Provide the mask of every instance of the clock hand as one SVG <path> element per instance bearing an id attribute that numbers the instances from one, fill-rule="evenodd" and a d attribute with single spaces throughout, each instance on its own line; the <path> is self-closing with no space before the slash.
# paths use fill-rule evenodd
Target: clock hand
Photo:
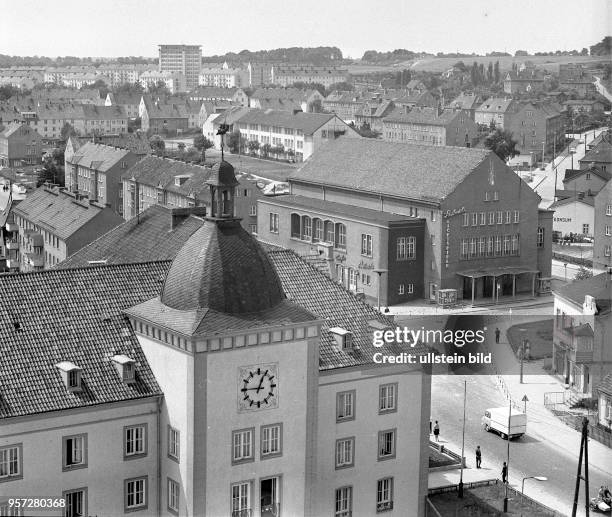
<path id="1" fill-rule="evenodd" d="M 267 374 L 268 370 L 266 370 L 261 377 L 260 382 L 257 388 L 257 394 L 262 388 L 263 380 Z"/>

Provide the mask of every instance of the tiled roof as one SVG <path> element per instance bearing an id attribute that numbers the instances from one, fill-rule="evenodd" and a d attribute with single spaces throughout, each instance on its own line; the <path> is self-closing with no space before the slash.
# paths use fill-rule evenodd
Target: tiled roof
<path id="1" fill-rule="evenodd" d="M 383 120 L 385 122 L 394 122 L 421 125 L 446 126 L 459 116 L 459 113 L 454 111 L 445 111 L 438 115 L 436 111 L 432 109 L 422 109 L 414 108 L 407 113 L 403 108 L 398 108 Z"/>
<path id="2" fill-rule="evenodd" d="M 0 348 L 2 355 L 0 370 L 0 419 L 12 417 L 161 395 L 161 391 L 157 383 L 127 319 L 121 314 L 121 310 L 157 295 L 167 268 L 166 263 L 148 263 L 144 264 L 48 271 L 0 276 Z M 64 384 L 60 370 L 54 365 L 63 361 L 71 361 L 82 369 L 82 393 L 70 393 Z M 122 382 L 114 365 L 109 359 L 116 354 L 125 354 L 136 361 L 136 381 L 132 386 Z"/>
<path id="3" fill-rule="evenodd" d="M 17 131 L 23 126 L 23 123 L 19 122 L 11 122 L 0 134 L 0 136 L 6 138 L 10 136 Z"/>
<path id="4" fill-rule="evenodd" d="M 173 259 L 180 248 L 194 232 L 202 226 L 204 220 L 195 216 L 175 217 L 176 224 L 172 226 L 173 213 L 177 213 L 183 209 L 174 209 L 161 205 L 153 205 L 141 213 L 138 219 L 134 218 L 119 225 L 80 250 L 59 264 L 56 268 L 74 268 L 88 265 L 89 261 L 104 261 L 108 264 L 121 264 L 143 262 L 151 260 L 163 261 Z"/>
<path id="5" fill-rule="evenodd" d="M 104 120 L 127 119 L 127 115 L 125 109 L 121 106 L 106 106 L 86 105 L 82 106 L 84 118 L 91 120 Z"/>
<path id="6" fill-rule="evenodd" d="M 251 98 L 264 99 L 290 99 L 296 101 L 303 101 L 308 99 L 313 93 L 313 89 L 283 88 L 259 88 L 252 94 Z"/>
<path id="7" fill-rule="evenodd" d="M 128 155 L 129 151 L 91 142 L 86 142 L 78 148 L 73 157 L 67 163 L 78 164 L 84 167 L 95 169 L 102 172 L 108 171 L 112 167 Z"/>
<path id="8" fill-rule="evenodd" d="M 612 395 L 612 373 L 610 373 L 605 376 L 601 382 L 596 388 L 599 391 L 605 393 L 609 395 Z"/>
<path id="9" fill-rule="evenodd" d="M 586 279 L 574 281 L 555 290 L 555 293 L 579 306 L 583 305 L 585 295 L 589 295 L 595 298 L 596 303 L 599 313 L 607 313 L 610 311 L 612 298 L 612 281 L 607 273 L 603 273 Z"/>
<path id="10" fill-rule="evenodd" d="M 602 141 L 596 146 L 586 153 L 586 155 L 579 161 L 584 162 L 601 162 L 612 163 L 612 144 L 607 141 Z"/>
<path id="11" fill-rule="evenodd" d="M 478 112 L 497 113 L 504 113 L 510 109 L 514 104 L 512 99 L 494 98 L 490 98 L 483 102 L 477 109 Z"/>
<path id="12" fill-rule="evenodd" d="M 255 101 L 259 103 L 259 108 L 265 110 L 273 109 L 274 110 L 288 111 L 290 112 L 297 111 L 301 111 L 301 105 L 297 102 L 291 99 L 283 98 L 260 98 Z"/>
<path id="13" fill-rule="evenodd" d="M 272 125 L 287 128 L 299 129 L 303 131 L 305 135 L 310 135 L 326 123 L 334 118 L 335 114 L 309 113 L 298 112 L 294 114 L 286 111 L 271 111 L 267 110 L 251 109 L 238 120 L 242 123 Z"/>
<path id="14" fill-rule="evenodd" d="M 465 109 L 467 110 L 476 108 L 479 101 L 479 97 L 477 95 L 473 95 L 461 94 L 448 105 L 453 108 Z"/>
<path id="15" fill-rule="evenodd" d="M 612 178 L 612 173 L 608 172 L 607 170 L 603 170 L 596 166 L 585 169 L 566 169 L 564 178 L 563 183 L 573 180 L 588 173 L 595 175 L 607 182 Z M 581 161 L 581 163 L 585 161 L 584 157 Z"/>
<path id="16" fill-rule="evenodd" d="M 423 145 L 387 142 L 370 139 L 341 139 L 328 143 L 311 156 L 299 170 L 289 176 L 289 180 L 301 180 L 314 183 L 395 196 L 411 199 L 424 199 L 436 202 L 450 194 L 470 173 L 473 169 L 489 156 L 493 156 L 491 151 L 482 149 Z"/>
<path id="17" fill-rule="evenodd" d="M 585 204 L 589 206 L 594 207 L 594 196 L 584 196 L 580 197 L 580 195 L 576 195 L 572 192 L 570 196 L 556 201 L 548 207 L 551 210 L 556 208 L 562 206 L 576 202 Z"/>
<path id="18" fill-rule="evenodd" d="M 235 95 L 239 88 L 226 88 L 211 86 L 199 86 L 198 88 L 191 92 L 191 96 L 201 97 L 218 98 L 231 99 Z"/>
<path id="19" fill-rule="evenodd" d="M 33 191 L 20 203 L 13 209 L 14 213 L 37 225 L 42 227 L 51 232 L 61 239 L 66 240 L 86 224 L 101 215 L 100 230 L 106 231 L 124 221 L 121 217 L 108 208 L 103 208 L 97 205 L 89 203 L 85 200 L 77 202 L 75 198 L 68 193 L 55 188 L 51 191 L 45 187 L 40 187 Z"/>
<path id="20" fill-rule="evenodd" d="M 412 221 L 419 220 L 407 216 L 394 214 L 351 205 L 297 195 L 284 195 L 267 198 L 263 198 L 263 202 L 267 204 L 277 205 L 307 210 L 318 211 L 324 214 L 330 214 L 360 219 L 370 222 L 383 223 Z"/>
<path id="21" fill-rule="evenodd" d="M 113 105 L 137 105 L 141 102 L 142 94 L 136 93 L 120 92 L 118 93 L 109 93 Z"/>
<path id="22" fill-rule="evenodd" d="M 96 143 L 127 150 L 139 155 L 149 154 L 152 152 L 150 144 L 146 134 L 142 133 L 123 133 L 118 135 L 95 135 L 95 141 Z M 73 137 L 69 137 L 79 142 L 77 147 L 87 142 L 91 142 L 93 138 L 85 137 L 79 138 Z"/>

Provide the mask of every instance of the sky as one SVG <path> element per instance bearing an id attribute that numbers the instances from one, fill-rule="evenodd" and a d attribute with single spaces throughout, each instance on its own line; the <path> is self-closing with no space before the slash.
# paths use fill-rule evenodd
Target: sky
<path id="1" fill-rule="evenodd" d="M 401 48 L 415 51 L 484 53 L 496 50 L 513 53 L 518 49 L 530 51 L 569 50 L 591 46 L 612 32 L 612 1 L 605 0 L 425 0 L 219 0 L 7 0 L 0 0 L 0 54 L 14 55 L 115 57 L 128 55 L 156 57 L 158 44 L 201 44 L 203 56 L 221 54 L 230 51 L 257 50 L 297 46 L 337 46 L 346 57 L 360 58 L 365 50 L 386 51 Z"/>

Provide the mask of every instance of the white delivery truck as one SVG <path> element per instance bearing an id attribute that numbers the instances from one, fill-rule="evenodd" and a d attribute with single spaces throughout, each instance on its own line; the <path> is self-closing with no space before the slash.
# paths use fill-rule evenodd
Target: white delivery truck
<path id="1" fill-rule="evenodd" d="M 527 425 L 527 415 L 519 411 L 513 409 L 510 416 L 510 427 L 509 424 L 509 407 L 499 407 L 497 408 L 487 408 L 482 419 L 482 425 L 486 431 L 494 431 L 500 434 L 503 439 L 519 437 L 526 433 Z"/>

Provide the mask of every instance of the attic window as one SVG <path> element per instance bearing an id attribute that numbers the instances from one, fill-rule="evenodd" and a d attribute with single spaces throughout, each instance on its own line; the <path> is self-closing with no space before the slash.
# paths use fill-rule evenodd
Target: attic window
<path id="1" fill-rule="evenodd" d="M 122 381 L 127 384 L 135 383 L 135 361 L 126 355 L 120 354 L 112 357 L 112 361 L 114 362 Z"/>
<path id="2" fill-rule="evenodd" d="M 343 328 L 339 327 L 334 327 L 329 329 L 333 336 L 335 340 L 338 347 L 342 350 L 353 350 L 353 333 Z"/>
<path id="3" fill-rule="evenodd" d="M 81 381 L 82 379 L 82 369 L 73 363 L 69 361 L 64 361 L 54 365 L 61 371 L 62 379 L 67 388 L 71 392 L 80 392 L 82 389 Z"/>

